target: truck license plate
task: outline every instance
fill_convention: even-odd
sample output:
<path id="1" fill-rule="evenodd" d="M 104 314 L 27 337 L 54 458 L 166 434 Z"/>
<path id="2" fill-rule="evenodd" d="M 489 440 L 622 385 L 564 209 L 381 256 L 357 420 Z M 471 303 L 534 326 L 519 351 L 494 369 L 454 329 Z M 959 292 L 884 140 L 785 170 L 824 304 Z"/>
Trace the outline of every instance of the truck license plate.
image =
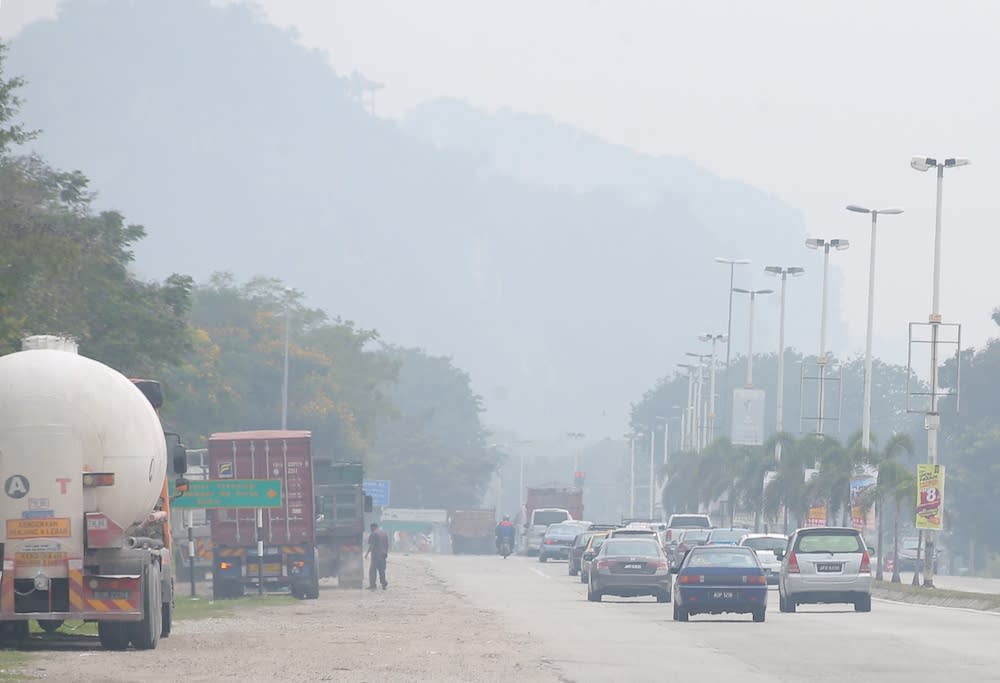
<path id="1" fill-rule="evenodd" d="M 115 600 L 119 599 L 128 600 L 130 597 L 130 591 L 102 590 L 95 590 L 93 593 L 93 598 L 99 600 Z"/>

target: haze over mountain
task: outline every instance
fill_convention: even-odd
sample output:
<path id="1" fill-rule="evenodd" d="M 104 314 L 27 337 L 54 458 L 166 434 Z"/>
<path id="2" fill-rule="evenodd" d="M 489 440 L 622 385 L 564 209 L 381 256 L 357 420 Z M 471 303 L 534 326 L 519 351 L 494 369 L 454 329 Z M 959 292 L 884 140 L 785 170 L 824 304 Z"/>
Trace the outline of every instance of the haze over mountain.
<path id="1" fill-rule="evenodd" d="M 117 207 L 150 233 L 137 252 L 137 269 L 152 278 L 183 271 L 203 281 L 214 271 L 229 270 L 242 279 L 266 273 L 306 293 L 312 304 L 381 332 L 388 341 L 453 356 L 485 398 L 488 422 L 536 435 L 580 431 L 592 436 L 619 436 L 630 403 L 698 344 L 697 333 L 725 330 L 727 273 L 711 259 L 718 255 L 754 258 L 753 271 L 738 276 L 738 284 L 764 286 L 763 259 L 803 262 L 800 214 L 754 187 L 723 181 L 686 160 L 644 157 L 549 120 L 506 113 L 489 115 L 447 100 L 419 108 L 402 126 L 371 116 L 324 54 L 302 48 L 293 35 L 267 24 L 244 5 L 214 6 L 203 0 L 179 0 L 168 4 L 67 2 L 56 20 L 29 25 L 11 44 L 9 72 L 27 77 L 23 120 L 45 132 L 33 146 L 56 166 L 83 169 L 100 195 L 99 205 Z M 772 350 L 776 344 L 777 297 L 758 307 L 756 349 Z M 810 345 L 819 315 L 789 319 L 789 343 Z M 745 349 L 744 300 L 734 308 L 734 354 Z M 790 289 L 789 306 L 819 290 L 818 268 L 812 268 L 809 288 Z"/>

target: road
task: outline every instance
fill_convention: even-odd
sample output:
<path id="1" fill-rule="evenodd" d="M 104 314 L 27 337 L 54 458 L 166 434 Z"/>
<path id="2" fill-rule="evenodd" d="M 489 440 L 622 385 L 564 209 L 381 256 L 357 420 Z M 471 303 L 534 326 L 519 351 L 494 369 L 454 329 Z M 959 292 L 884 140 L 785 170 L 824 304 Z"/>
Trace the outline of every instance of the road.
<path id="1" fill-rule="evenodd" d="M 587 602 L 584 585 L 566 573 L 566 563 L 538 563 L 534 558 L 475 556 L 427 556 L 435 574 L 477 606 L 494 612 L 515 632 L 526 634 L 567 681 L 645 680 L 662 674 L 671 678 L 697 676 L 699 680 L 738 680 L 744 683 L 771 681 L 816 681 L 873 680 L 882 683 L 922 680 L 994 681 L 1000 678 L 1000 650 L 995 644 L 1000 615 L 966 610 L 875 601 L 871 614 L 856 614 L 851 606 L 801 606 L 796 614 L 779 613 L 776 592 L 772 591 L 766 623 L 754 625 L 748 616 L 695 616 L 688 624 L 672 622 L 671 606 L 646 599 L 605 598 L 601 604 Z"/>

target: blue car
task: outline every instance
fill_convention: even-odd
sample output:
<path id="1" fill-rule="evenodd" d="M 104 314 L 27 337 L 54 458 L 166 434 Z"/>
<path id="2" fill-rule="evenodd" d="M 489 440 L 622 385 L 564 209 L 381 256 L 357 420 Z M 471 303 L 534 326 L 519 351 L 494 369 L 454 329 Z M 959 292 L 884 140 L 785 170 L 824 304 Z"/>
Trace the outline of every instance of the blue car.
<path id="1" fill-rule="evenodd" d="M 768 591 L 766 571 L 760 564 L 752 548 L 737 546 L 696 546 L 689 551 L 677 571 L 677 576 L 674 582 L 673 617 L 675 621 L 687 622 L 690 615 L 698 614 L 751 613 L 755 622 L 765 622 Z"/>

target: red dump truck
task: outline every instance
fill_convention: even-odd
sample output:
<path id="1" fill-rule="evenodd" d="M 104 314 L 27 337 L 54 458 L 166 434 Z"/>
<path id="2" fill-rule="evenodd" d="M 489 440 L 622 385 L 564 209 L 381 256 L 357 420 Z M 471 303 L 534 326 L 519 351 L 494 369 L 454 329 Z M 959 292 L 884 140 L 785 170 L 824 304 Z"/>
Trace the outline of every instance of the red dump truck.
<path id="1" fill-rule="evenodd" d="M 534 554 L 538 552 L 546 529 L 549 525 L 570 519 L 583 520 L 583 490 L 578 488 L 538 486 L 540 487 L 528 487 L 523 514 L 522 549 L 526 554 Z"/>
<path id="2" fill-rule="evenodd" d="M 456 554 L 466 553 L 493 554 L 496 550 L 495 542 L 496 512 L 494 508 L 486 509 L 462 509 L 453 511 L 449 526 L 452 550 Z"/>
<path id="3" fill-rule="evenodd" d="M 279 480 L 281 484 L 280 507 L 260 509 L 260 528 L 263 557 L 258 554 L 258 510 L 254 508 L 220 508 L 209 510 L 213 556 L 213 595 L 215 599 L 241 596 L 249 585 L 270 590 L 289 589 L 298 598 L 317 598 L 319 591 L 316 549 L 316 519 L 313 488 L 313 457 L 311 447 L 311 432 L 298 430 L 261 430 L 211 434 L 208 451 L 210 480 Z"/>

